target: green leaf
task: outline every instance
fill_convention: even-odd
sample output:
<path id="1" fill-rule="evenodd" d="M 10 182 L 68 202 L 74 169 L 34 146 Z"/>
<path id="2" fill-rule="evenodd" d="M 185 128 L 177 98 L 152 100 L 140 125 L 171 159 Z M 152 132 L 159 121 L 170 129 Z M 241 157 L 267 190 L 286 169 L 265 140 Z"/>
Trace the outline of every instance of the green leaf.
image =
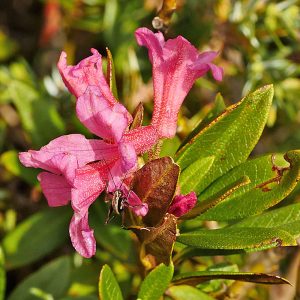
<path id="1" fill-rule="evenodd" d="M 243 176 L 228 186 L 227 186 L 221 190 L 217 193 L 206 199 L 202 201 L 199 201 L 193 209 L 188 212 L 188 213 L 181 217 L 181 219 L 190 219 L 194 218 L 199 215 L 203 215 L 206 211 L 210 210 L 218 204 L 226 200 L 232 194 L 236 191 L 243 187 L 245 185 L 249 184 L 250 181 L 248 176 Z"/>
<path id="2" fill-rule="evenodd" d="M 295 239 L 287 232 L 282 230 L 270 228 L 233 228 L 227 227 L 222 229 L 210 230 L 202 230 L 181 234 L 176 240 L 187 245 L 204 249 L 257 249 L 270 248 L 278 246 L 287 246 L 296 245 Z"/>
<path id="3" fill-rule="evenodd" d="M 85 296 L 93 294 L 93 295 L 98 293 L 97 289 L 99 274 L 99 268 L 98 264 L 93 262 L 89 260 L 83 260 L 81 265 L 74 267 L 71 272 L 70 279 L 71 283 L 67 293 L 68 295 Z"/>
<path id="4" fill-rule="evenodd" d="M 60 257 L 44 266 L 36 272 L 30 275 L 22 282 L 15 289 L 8 298 L 8 300 L 31 300 L 36 298 L 33 295 L 34 290 L 33 289 L 42 291 L 42 292 L 52 296 L 54 300 L 64 295 L 68 288 L 70 280 L 71 264 L 69 257 Z"/>
<path id="5" fill-rule="evenodd" d="M 123 299 L 120 288 L 116 279 L 112 271 L 108 265 L 104 265 L 102 268 L 100 275 L 99 284 L 99 296 L 100 300 L 121 300 Z"/>
<path id="6" fill-rule="evenodd" d="M 6 282 L 5 262 L 4 258 L 4 254 L 2 249 L 0 246 L 0 298 L 1 300 L 4 299 L 5 294 Z"/>
<path id="7" fill-rule="evenodd" d="M 212 108 L 206 115 L 192 131 L 184 140 L 180 146 L 178 150 L 179 150 L 184 146 L 212 121 L 217 117 L 226 109 L 226 104 L 225 106 L 224 100 L 220 93 L 219 92 L 216 96 L 214 105 Z"/>
<path id="8" fill-rule="evenodd" d="M 206 188 L 209 184 L 232 168 L 246 160 L 249 155 L 256 144 L 266 123 L 273 96 L 273 87 L 270 85 L 262 88 L 247 96 L 240 102 L 230 107 L 222 114 L 202 130 L 177 153 L 177 162 L 183 170 L 197 160 L 214 155 L 215 159 L 206 176 L 197 184 L 198 193 Z"/>
<path id="9" fill-rule="evenodd" d="M 177 265 L 182 261 L 183 261 L 192 257 L 203 256 L 222 256 L 238 254 L 244 254 L 248 252 L 252 252 L 250 248 L 250 250 L 244 249 L 206 249 L 194 247 L 186 246 L 182 250 L 176 253 L 173 258 L 173 262 L 176 266 Z M 181 244 L 182 243 L 176 242 L 175 246 L 179 245 L 183 245 Z"/>
<path id="10" fill-rule="evenodd" d="M 222 279 L 235 280 L 248 282 L 252 282 L 266 284 L 291 284 L 287 280 L 281 277 L 267 274 L 260 273 L 242 272 L 235 272 L 213 271 L 198 271 L 194 272 L 190 272 L 181 274 L 175 276 L 172 283 L 177 284 L 197 285 L 203 282 L 211 280 Z"/>
<path id="11" fill-rule="evenodd" d="M 177 137 L 179 136 L 174 136 L 174 138 L 170 139 L 164 139 L 163 142 L 160 154 L 159 156 L 162 157 L 169 156 L 173 157 L 175 154 L 180 144 L 180 139 Z"/>
<path id="12" fill-rule="evenodd" d="M 138 295 L 138 299 L 145 300 L 159 300 L 167 288 L 173 276 L 174 268 L 173 263 L 168 266 L 164 265 L 165 264 L 161 264 L 158 266 L 149 273 L 142 283 Z"/>
<path id="13" fill-rule="evenodd" d="M 213 300 L 216 298 L 213 298 L 194 287 L 187 285 L 178 285 L 176 286 L 171 286 L 167 291 L 167 295 L 171 296 L 173 300 Z"/>
<path id="14" fill-rule="evenodd" d="M 4 166 L 10 173 L 21 178 L 28 183 L 32 185 L 38 184 L 37 183 L 37 176 L 40 171 L 35 169 L 29 168 L 24 167 L 20 162 L 18 156 L 18 152 L 15 150 L 9 150 L 11 151 L 4 152 L 0 157 L 0 164 Z"/>
<path id="15" fill-rule="evenodd" d="M 52 99 L 38 91 L 35 87 L 20 81 L 12 80 L 8 86 L 10 97 L 17 109 L 19 113 L 23 127 L 30 136 L 35 147 L 43 145 L 47 143 L 52 139 L 64 133 L 65 127 L 63 120 L 58 113 L 55 105 Z"/>
<path id="16" fill-rule="evenodd" d="M 71 210 L 68 208 L 62 207 L 64 208 L 52 208 L 35 214 L 28 218 L 20 224 L 3 239 L 3 248 L 6 259 L 6 267 L 9 269 L 17 268 L 38 260 L 60 246 L 67 240 L 69 235 L 68 230 L 71 214 Z"/>
<path id="17" fill-rule="evenodd" d="M 250 160 L 236 167 L 217 180 L 199 196 L 199 203 L 206 201 L 206 199 L 226 186 L 237 180 L 242 176 L 246 176 L 250 179 L 250 183 L 242 186 L 230 195 L 226 199 L 210 209 L 199 217 L 200 219 L 211 220 L 228 220 L 239 219 L 259 213 L 276 204 L 290 194 L 295 187 L 300 176 L 300 151 L 296 150 L 285 153 L 285 157 L 286 161 L 282 160 L 281 166 L 277 166 L 273 160 L 271 155 L 267 155 Z M 281 154 L 276 156 L 280 158 Z M 290 165 L 288 167 L 287 161 Z"/>
<path id="18" fill-rule="evenodd" d="M 199 159 L 185 169 L 180 175 L 180 182 L 181 192 L 182 194 L 186 194 L 192 191 L 196 192 L 198 195 L 199 189 L 200 188 L 201 190 L 201 183 L 203 179 L 207 174 L 211 167 L 214 162 L 215 158 L 214 156 L 207 156 L 209 157 L 204 157 Z"/>
<path id="19" fill-rule="evenodd" d="M 242 221 L 231 226 L 236 228 L 247 227 L 256 227 L 271 228 L 275 228 L 284 230 L 288 232 L 296 238 L 300 238 L 300 203 L 297 203 L 280 208 L 269 211 L 257 216 L 253 216 L 243 220 Z"/>

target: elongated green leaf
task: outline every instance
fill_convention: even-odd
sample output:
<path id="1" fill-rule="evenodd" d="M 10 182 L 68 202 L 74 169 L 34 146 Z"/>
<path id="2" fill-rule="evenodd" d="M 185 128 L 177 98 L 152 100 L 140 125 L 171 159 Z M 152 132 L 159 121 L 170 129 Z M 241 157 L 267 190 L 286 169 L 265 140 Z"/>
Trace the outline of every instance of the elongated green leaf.
<path id="1" fill-rule="evenodd" d="M 104 265 L 102 268 L 100 275 L 99 284 L 99 296 L 100 300 L 121 300 L 123 299 L 120 288 L 112 271 L 108 265 Z"/>
<path id="2" fill-rule="evenodd" d="M 2 165 L 10 172 L 14 175 L 20 177 L 27 182 L 32 185 L 36 184 L 38 182 L 37 180 L 37 176 L 40 171 L 33 169 L 24 167 L 20 162 L 18 156 L 18 152 L 14 150 L 9 150 L 11 151 L 4 152 L 0 157 L 0 164 Z"/>
<path id="3" fill-rule="evenodd" d="M 179 285 L 175 286 L 171 286 L 167 291 L 167 295 L 171 296 L 173 300 L 213 300 L 216 298 L 213 298 L 199 290 L 198 289 L 188 285 Z"/>
<path id="4" fill-rule="evenodd" d="M 36 272 L 27 277 L 24 281 L 19 284 L 9 297 L 8 300 L 31 300 L 37 298 L 33 296 L 33 289 L 37 289 L 41 291 L 45 294 L 51 295 L 55 299 L 62 297 L 67 290 L 70 282 L 71 263 L 69 257 L 61 257 L 51 262 L 44 266 Z"/>
<path id="5" fill-rule="evenodd" d="M 242 281 L 259 283 L 266 284 L 291 284 L 287 280 L 281 277 L 268 274 L 259 273 L 243 272 L 235 272 L 213 271 L 197 271 L 195 272 L 191 272 L 178 275 L 174 277 L 173 282 L 175 284 L 180 284 L 197 285 L 203 282 L 211 280 L 220 279 L 225 279 Z"/>
<path id="6" fill-rule="evenodd" d="M 36 87 L 17 80 L 12 80 L 7 88 L 9 89 L 10 98 L 16 107 L 19 113 L 23 127 L 30 136 L 35 147 L 43 145 L 47 143 L 52 139 L 64 133 L 65 128 L 64 123 L 58 113 L 53 101 L 50 97 L 39 92 Z"/>
<path id="7" fill-rule="evenodd" d="M 174 268 L 172 264 L 168 266 L 164 265 L 165 264 L 160 264 L 160 265 L 150 272 L 144 280 L 141 285 L 140 290 L 138 294 L 138 299 L 145 300 L 159 300 L 167 288 L 173 276 Z"/>
<path id="8" fill-rule="evenodd" d="M 190 219 L 203 214 L 225 200 L 236 191 L 240 189 L 244 186 L 250 183 L 249 177 L 245 176 L 243 176 L 228 186 L 227 186 L 212 196 L 202 201 L 198 202 L 196 206 L 186 214 L 185 215 L 180 218 L 182 219 Z"/>
<path id="9" fill-rule="evenodd" d="M 242 254 L 247 252 L 247 248 L 246 250 L 238 249 L 205 249 L 193 247 L 185 247 L 184 249 L 179 252 L 173 257 L 173 261 L 176 266 L 179 262 L 192 257 L 203 256 L 216 256 L 220 255 L 225 256 L 225 255 Z"/>
<path id="10" fill-rule="evenodd" d="M 84 260 L 81 265 L 73 268 L 71 272 L 70 279 L 71 284 L 70 285 L 67 294 L 70 295 L 76 295 L 77 297 L 81 296 L 82 297 L 88 295 L 92 295 L 90 294 L 97 295 L 98 293 L 98 288 L 97 288 L 99 277 L 99 267 L 97 263 L 93 263 L 89 260 Z"/>
<path id="11" fill-rule="evenodd" d="M 297 203 L 280 208 L 269 211 L 260 215 L 250 217 L 241 221 L 230 227 L 255 227 L 272 228 L 276 228 L 284 230 L 288 232 L 296 238 L 300 237 L 300 203 Z"/>
<path id="12" fill-rule="evenodd" d="M 4 299 L 6 284 L 6 276 L 4 260 L 4 256 L 2 248 L 0 246 L 0 298 L 1 300 Z"/>
<path id="13" fill-rule="evenodd" d="M 213 156 L 209 156 L 207 157 L 201 158 L 196 161 L 184 170 L 180 175 L 180 182 L 181 192 L 184 194 L 190 193 L 188 192 L 193 191 L 197 193 L 199 192 L 199 190 L 198 186 L 199 186 L 201 190 L 201 183 L 203 179 L 207 174 L 207 173 L 210 169 L 214 161 L 215 157 Z"/>
<path id="14" fill-rule="evenodd" d="M 206 249 L 252 249 L 257 248 L 261 249 L 266 248 L 270 248 L 278 246 L 296 245 L 295 239 L 288 233 L 282 230 L 269 228 L 231 228 L 227 227 L 227 228 L 212 230 L 201 230 L 182 234 L 176 239 L 182 243 L 191 246 Z"/>
<path id="15" fill-rule="evenodd" d="M 20 224 L 3 239 L 3 248 L 6 259 L 6 268 L 11 269 L 16 268 L 27 264 L 37 260 L 43 257 L 61 245 L 67 240 L 69 235 L 68 230 L 71 214 L 71 210 L 67 208 L 53 208 L 37 213 L 30 217 Z"/>
<path id="16" fill-rule="evenodd" d="M 180 144 L 180 140 L 177 135 L 171 139 L 167 139 L 163 140 L 163 145 L 162 143 L 161 151 L 159 155 L 161 157 L 169 156 L 173 157 L 175 154 Z"/>
<path id="17" fill-rule="evenodd" d="M 254 159 L 248 161 L 236 167 L 213 183 L 204 193 L 199 196 L 200 203 L 227 185 L 243 176 L 249 177 L 250 183 L 241 187 L 232 193 L 226 200 L 221 202 L 200 216 L 201 219 L 214 220 L 226 220 L 239 219 L 259 213 L 268 208 L 276 204 L 286 197 L 295 187 L 300 176 L 300 151 L 289 151 L 284 157 L 288 162 L 284 162 L 285 167 L 275 166 L 272 160 L 272 155 L 267 155 Z M 287 166 L 289 162 L 290 166 Z"/>
<path id="18" fill-rule="evenodd" d="M 192 131 L 184 140 L 180 146 L 178 150 L 179 150 L 183 147 L 194 137 L 204 128 L 212 121 L 217 117 L 225 110 L 226 106 L 224 102 L 224 100 L 220 93 L 218 93 L 215 99 L 215 101 L 214 105 L 210 111 L 207 114 Z"/>
<path id="19" fill-rule="evenodd" d="M 214 155 L 215 159 L 207 174 L 197 186 L 199 193 L 206 188 L 209 184 L 235 166 L 245 161 L 256 144 L 266 123 L 273 95 L 273 86 L 265 86 L 244 98 L 241 102 L 228 108 L 226 111 L 213 121 L 201 131 L 178 152 L 177 157 L 177 161 L 182 169 L 186 168 L 197 160 Z"/>

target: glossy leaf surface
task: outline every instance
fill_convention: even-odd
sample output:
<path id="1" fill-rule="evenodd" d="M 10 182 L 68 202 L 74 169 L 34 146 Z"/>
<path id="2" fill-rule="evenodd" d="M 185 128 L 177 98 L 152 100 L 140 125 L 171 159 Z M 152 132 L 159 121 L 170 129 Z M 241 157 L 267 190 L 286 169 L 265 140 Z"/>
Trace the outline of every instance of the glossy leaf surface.
<path id="1" fill-rule="evenodd" d="M 230 107 L 223 113 L 202 130 L 181 149 L 177 154 L 176 160 L 182 169 L 186 168 L 197 160 L 205 157 L 214 156 L 215 159 L 207 174 L 202 180 L 198 182 L 198 194 L 206 188 L 213 181 L 234 167 L 245 161 L 256 144 L 266 123 L 273 95 L 273 86 L 266 86 L 247 96 L 239 103 Z"/>
<path id="2" fill-rule="evenodd" d="M 230 227 L 238 228 L 245 227 L 255 227 L 272 228 L 276 228 L 284 230 L 288 232 L 296 238 L 300 237 L 300 202 L 295 204 L 289 205 L 284 207 L 272 210 L 259 215 L 250 217 L 243 220 Z"/>
<path id="3" fill-rule="evenodd" d="M 185 299 L 194 300 L 200 300 L 198 299 L 205 300 L 212 300 L 216 299 L 208 295 L 196 288 L 188 285 L 175 285 L 170 287 L 167 291 L 167 295 L 171 296 L 172 299 L 177 300 L 187 300 Z"/>
<path id="4" fill-rule="evenodd" d="M 180 284 L 197 285 L 200 283 L 211 280 L 220 279 L 236 280 L 241 281 L 252 282 L 266 284 L 291 284 L 287 280 L 281 277 L 267 274 L 260 273 L 240 272 L 228 272 L 220 271 L 222 272 L 214 271 L 198 271 L 196 272 L 191 272 L 178 275 L 174 277 L 173 282 L 175 284 Z"/>
<path id="5" fill-rule="evenodd" d="M 168 266 L 164 265 L 165 264 L 160 264 L 160 265 L 150 272 L 144 280 L 141 285 L 140 290 L 138 294 L 138 299 L 147 300 L 159 300 L 167 288 L 173 276 L 174 268 L 172 264 Z"/>
<path id="6" fill-rule="evenodd" d="M 286 197 L 295 187 L 300 176 L 300 151 L 297 150 L 288 152 L 285 156 L 286 162 L 282 161 L 284 166 L 276 166 L 272 160 L 272 155 L 267 155 L 254 159 L 248 161 L 238 166 L 212 184 L 204 193 L 199 196 L 200 203 L 210 196 L 241 177 L 242 176 L 247 176 L 251 182 L 243 186 L 234 192 L 224 201 L 209 210 L 201 216 L 202 219 L 211 220 L 224 220 L 239 219 L 259 213 L 276 204 Z"/>
<path id="7" fill-rule="evenodd" d="M 16 289 L 12 292 L 8 299 L 9 300 L 30 300 L 35 298 L 32 293 L 33 288 L 41 290 L 45 293 L 51 295 L 55 299 L 62 297 L 67 290 L 69 284 L 71 268 L 71 263 L 69 258 L 65 257 L 61 257 L 47 264 L 39 270 L 26 278 L 23 282 L 18 285 Z"/>
<path id="8" fill-rule="evenodd" d="M 28 218 L 20 224 L 3 239 L 3 248 L 6 258 L 6 267 L 10 269 L 16 268 L 35 261 L 43 257 L 64 243 L 68 238 L 68 225 L 71 218 L 71 210 L 65 207 L 61 208 L 52 208 L 35 214 Z"/>
<path id="9" fill-rule="evenodd" d="M 112 271 L 108 265 L 104 265 L 102 268 L 100 275 L 99 282 L 99 296 L 100 300 L 121 300 L 123 299 L 119 285 Z"/>
<path id="10" fill-rule="evenodd" d="M 270 248 L 278 246 L 296 245 L 296 241 L 288 232 L 271 228 L 221 228 L 223 229 L 207 230 L 201 230 L 182 234 L 176 239 L 182 243 L 191 246 L 206 249 L 242 249 L 265 248 Z"/>

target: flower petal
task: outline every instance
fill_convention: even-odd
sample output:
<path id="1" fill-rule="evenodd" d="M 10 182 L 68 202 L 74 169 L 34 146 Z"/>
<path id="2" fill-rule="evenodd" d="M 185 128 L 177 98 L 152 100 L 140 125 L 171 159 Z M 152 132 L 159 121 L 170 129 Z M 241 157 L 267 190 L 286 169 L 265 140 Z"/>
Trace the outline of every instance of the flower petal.
<path id="1" fill-rule="evenodd" d="M 139 127 L 133 130 L 131 130 L 125 133 L 123 137 L 123 141 L 126 143 L 131 143 L 133 146 L 137 154 L 139 154 L 143 153 L 147 151 L 157 143 L 159 138 L 157 132 L 156 128 L 154 126 L 148 125 L 150 126 L 145 126 Z"/>
<path id="2" fill-rule="evenodd" d="M 96 250 L 96 243 L 93 232 L 95 232 L 89 227 L 88 220 L 88 211 L 79 213 L 75 213 L 71 220 L 69 228 L 69 232 L 73 246 L 80 255 L 86 258 L 90 258 L 95 254 Z"/>
<path id="3" fill-rule="evenodd" d="M 43 147 L 38 151 L 30 150 L 27 152 L 23 152 L 19 154 L 19 158 L 22 164 L 28 167 L 40 168 L 60 175 L 60 169 L 56 168 L 51 160 L 55 155 L 62 154 L 69 154 L 75 156 L 79 167 L 83 166 L 90 162 L 103 159 L 108 161 L 119 156 L 117 145 L 109 144 L 99 140 L 87 140 L 83 135 L 77 134 L 72 134 L 68 135 L 62 136 L 53 140 L 47 145 Z"/>
<path id="4" fill-rule="evenodd" d="M 42 190 L 47 200 L 49 206 L 54 207 L 66 205 L 68 204 L 71 198 L 71 187 L 63 176 L 53 174 L 46 172 L 41 172 L 38 176 L 38 181 L 39 179 L 42 189 Z"/>
<path id="5" fill-rule="evenodd" d="M 197 197 L 195 192 L 190 192 L 189 194 L 185 195 L 179 195 L 175 196 L 170 207 L 169 208 L 168 213 L 170 213 L 177 217 L 179 217 L 185 214 L 189 211 L 196 205 L 197 201 Z"/>
<path id="6" fill-rule="evenodd" d="M 91 49 L 92 56 L 88 57 L 84 59 L 74 66 L 68 66 L 66 61 L 67 57 L 66 53 L 62 51 L 60 58 L 58 62 L 58 68 L 61 74 L 63 80 L 65 84 L 71 93 L 75 95 L 77 98 L 84 94 L 89 86 L 96 86 L 99 90 L 99 91 L 110 105 L 114 105 L 117 102 L 110 90 L 102 71 L 102 61 L 101 56 L 96 49 Z"/>
<path id="7" fill-rule="evenodd" d="M 113 192 L 121 187 L 123 182 L 123 178 L 127 177 L 135 170 L 137 163 L 137 156 L 134 147 L 129 143 L 125 143 L 121 142 L 123 143 L 119 143 L 119 158 L 115 163 L 110 170 L 110 174 L 112 177 L 109 181 L 108 186 L 108 190 L 109 192 Z"/>
<path id="8" fill-rule="evenodd" d="M 143 203 L 137 195 L 132 191 L 132 190 L 128 192 L 127 203 L 128 203 L 128 207 L 138 216 L 145 216 L 148 212 L 148 205 L 147 203 Z"/>
<path id="9" fill-rule="evenodd" d="M 174 136 L 176 132 L 178 113 L 183 101 L 196 79 L 202 76 L 211 68 L 214 76 L 219 80 L 222 76 L 219 68 L 217 69 L 209 64 L 216 54 L 215 52 L 208 52 L 203 54 L 199 54 L 196 48 L 189 43 L 185 38 L 179 36 L 175 39 L 171 39 L 163 43 L 162 37 L 145 28 L 141 28 L 136 31 L 137 42 L 141 45 L 147 47 L 149 52 L 149 57 L 153 65 L 154 104 L 154 110 L 151 124 L 156 128 L 160 138 L 170 138 Z"/>
<path id="10" fill-rule="evenodd" d="M 208 65 L 211 70 L 213 76 L 215 80 L 220 81 L 222 81 L 224 75 L 224 71 L 223 68 L 216 66 L 215 64 L 209 63 Z"/>
<path id="11" fill-rule="evenodd" d="M 79 97 L 77 102 L 76 109 L 77 115 L 80 121 L 93 133 L 107 140 L 112 140 L 118 142 L 121 138 L 125 130 L 129 124 L 133 120 L 124 106 L 118 103 L 112 106 L 109 105 L 96 87 L 89 87 L 83 95 Z"/>
<path id="12" fill-rule="evenodd" d="M 136 30 L 135 34 L 138 45 L 143 46 L 145 46 L 149 51 L 149 58 L 151 62 L 153 64 L 162 59 L 163 54 L 162 49 L 165 43 L 163 34 L 161 32 L 155 33 L 154 33 L 150 30 L 146 28 L 140 28 Z"/>
<path id="13" fill-rule="evenodd" d="M 109 166 L 106 165 L 105 162 L 97 162 L 85 166 L 76 170 L 76 175 L 74 181 L 74 188 L 72 188 L 72 206 L 75 211 L 79 212 L 85 209 L 87 210 L 90 205 L 92 204 L 105 188 L 108 178 Z"/>

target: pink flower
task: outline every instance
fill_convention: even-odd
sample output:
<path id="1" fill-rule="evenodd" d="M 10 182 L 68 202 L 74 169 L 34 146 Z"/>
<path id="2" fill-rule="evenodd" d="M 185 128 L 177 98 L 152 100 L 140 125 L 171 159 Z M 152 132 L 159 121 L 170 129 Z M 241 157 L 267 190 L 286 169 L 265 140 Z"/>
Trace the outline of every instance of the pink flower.
<path id="1" fill-rule="evenodd" d="M 189 43 L 186 39 L 181 36 L 165 41 L 162 33 L 154 33 L 146 28 L 139 28 L 135 33 L 138 44 L 147 48 L 149 53 L 149 57 L 153 67 L 152 71 L 154 88 L 154 109 L 151 123 L 157 130 L 160 138 L 170 138 L 174 136 L 176 132 L 177 119 L 179 110 L 183 101 L 196 79 L 204 75 L 210 70 L 213 76 L 217 81 L 222 80 L 223 74 L 222 68 L 218 67 L 210 62 L 219 54 L 216 52 L 210 51 L 199 54 L 196 48 Z"/>
<path id="2" fill-rule="evenodd" d="M 96 244 L 93 233 L 88 223 L 88 208 L 106 188 L 108 192 L 113 192 L 119 189 L 128 197 L 125 204 L 139 216 L 147 215 L 148 209 L 147 204 L 142 203 L 140 199 L 123 184 L 124 178 L 136 171 L 137 163 L 137 155 L 147 151 L 158 142 L 158 138 L 166 138 L 175 136 L 178 111 L 186 95 L 197 78 L 203 76 L 209 69 L 217 80 L 222 80 L 222 69 L 210 63 L 216 56 L 217 52 L 207 52 L 200 54 L 188 41 L 181 37 L 165 42 L 161 33 L 154 34 L 149 29 L 141 28 L 136 31 L 137 40 L 139 44 L 148 48 L 150 59 L 153 65 L 154 94 L 154 111 L 151 125 L 128 130 L 133 118 L 122 104 L 118 102 L 113 95 L 102 71 L 102 62 L 101 55 L 93 48 L 91 56 L 81 61 L 75 66 L 68 66 L 65 53 L 63 51 L 57 65 L 65 84 L 73 95 L 77 98 L 76 107 L 76 114 L 79 119 L 92 133 L 102 138 L 88 140 L 83 135 L 77 134 L 66 135 L 55 139 L 38 151 L 31 150 L 19 154 L 20 160 L 25 166 L 45 169 L 38 176 L 43 191 L 47 199 L 49 206 L 56 206 L 67 205 L 70 201 L 74 212 L 69 229 L 71 240 L 75 249 L 84 257 L 90 257 L 95 254 Z M 170 213 L 178 217 L 187 212 L 195 203 L 196 196 L 193 192 L 185 196 L 176 196 L 170 209 Z"/>
<path id="3" fill-rule="evenodd" d="M 58 66 L 63 79 L 70 91 L 77 97 L 76 112 L 79 119 L 91 132 L 104 140 L 88 140 L 80 134 L 72 134 L 59 137 L 37 151 L 31 150 L 19 154 L 20 160 L 25 166 L 43 169 L 47 172 L 41 172 L 38 177 L 43 191 L 47 199 L 49 206 L 59 206 L 68 204 L 70 200 L 74 213 L 70 226 L 70 235 L 73 246 L 83 257 L 90 257 L 95 254 L 96 244 L 92 231 L 88 224 L 88 208 L 106 187 L 109 193 L 121 188 L 123 177 L 128 175 L 135 170 L 137 162 L 137 155 L 150 149 L 157 141 L 158 137 L 153 126 L 140 127 L 134 130 L 128 131 L 128 127 L 133 119 L 123 105 L 117 102 L 111 92 L 102 72 L 101 55 L 94 49 L 93 55 L 85 59 L 75 66 L 67 66 L 65 53 L 62 53 Z M 147 208 L 134 193 L 130 193 L 127 201 L 131 209 L 138 215 L 143 215 L 147 213 Z"/>
<path id="4" fill-rule="evenodd" d="M 179 218 L 180 217 L 188 212 L 196 205 L 197 201 L 197 197 L 195 192 L 190 192 L 189 194 L 185 195 L 179 195 L 175 196 L 169 208 L 168 213 L 170 213 Z"/>

